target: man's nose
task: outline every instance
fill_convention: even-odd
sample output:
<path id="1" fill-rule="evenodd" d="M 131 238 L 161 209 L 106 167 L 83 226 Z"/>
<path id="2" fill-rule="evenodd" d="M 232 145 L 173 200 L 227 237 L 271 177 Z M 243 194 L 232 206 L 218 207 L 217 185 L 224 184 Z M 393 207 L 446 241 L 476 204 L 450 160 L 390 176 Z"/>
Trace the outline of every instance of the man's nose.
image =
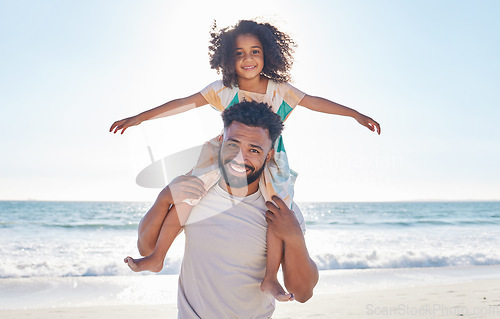
<path id="1" fill-rule="evenodd" d="M 240 148 L 238 152 L 236 155 L 233 159 L 232 161 L 233 161 L 238 164 L 243 166 L 244 164 L 245 166 L 247 156 L 245 154 Z"/>
<path id="2" fill-rule="evenodd" d="M 244 164 L 244 157 L 242 152 L 241 149 L 239 149 L 236 155 L 233 159 L 233 161 L 234 161 L 239 164 Z"/>

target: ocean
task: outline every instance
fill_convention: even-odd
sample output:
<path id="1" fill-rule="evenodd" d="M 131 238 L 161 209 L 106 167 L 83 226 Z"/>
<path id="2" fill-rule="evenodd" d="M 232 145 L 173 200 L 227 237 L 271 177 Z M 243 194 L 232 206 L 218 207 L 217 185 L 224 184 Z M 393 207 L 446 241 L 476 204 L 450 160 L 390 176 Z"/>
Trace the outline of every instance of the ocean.
<path id="1" fill-rule="evenodd" d="M 17 309 L 59 307 L 176 303 L 177 277 L 182 260 L 184 236 L 180 234 L 169 251 L 163 270 L 158 275 L 149 272 L 133 273 L 122 260 L 128 255 L 139 258 L 136 246 L 138 222 L 152 204 L 145 202 L 66 202 L 0 201 L 0 309 Z M 306 220 L 306 242 L 311 256 L 320 269 L 320 280 L 315 290 L 317 294 L 463 282 L 469 280 L 500 277 L 500 202 L 389 202 L 385 203 L 298 203 Z"/>
<path id="2" fill-rule="evenodd" d="M 309 252 L 321 270 L 346 269 L 368 269 L 492 265 L 500 265 L 500 202 L 389 202 L 385 203 L 298 203 L 306 220 L 306 239 Z M 145 202 L 68 202 L 0 201 L 0 278 L 39 277 L 124 276 L 137 276 L 122 261 L 127 255 L 139 257 L 136 246 L 138 222 L 152 204 Z M 183 235 L 180 235 L 170 250 L 161 274 L 178 274 L 182 260 L 183 246 Z M 147 272 L 140 275 L 152 275 Z"/>

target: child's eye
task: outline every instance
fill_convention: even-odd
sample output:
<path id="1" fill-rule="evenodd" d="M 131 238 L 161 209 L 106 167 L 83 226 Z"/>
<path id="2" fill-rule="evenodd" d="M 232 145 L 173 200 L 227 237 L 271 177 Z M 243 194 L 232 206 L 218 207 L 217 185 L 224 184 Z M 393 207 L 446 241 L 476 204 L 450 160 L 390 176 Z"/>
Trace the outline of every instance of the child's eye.
<path id="1" fill-rule="evenodd" d="M 237 50 L 236 55 L 239 56 L 243 55 L 243 52 L 239 51 L 238 52 Z"/>

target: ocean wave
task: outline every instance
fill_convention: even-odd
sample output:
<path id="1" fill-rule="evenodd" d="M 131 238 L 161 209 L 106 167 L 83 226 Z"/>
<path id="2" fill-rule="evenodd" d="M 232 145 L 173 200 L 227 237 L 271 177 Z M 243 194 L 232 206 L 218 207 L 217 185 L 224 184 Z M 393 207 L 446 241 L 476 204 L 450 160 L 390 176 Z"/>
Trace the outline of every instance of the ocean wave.
<path id="1" fill-rule="evenodd" d="M 368 253 L 330 253 L 311 255 L 320 270 L 351 269 L 384 269 L 465 266 L 500 265 L 500 255 L 489 256 L 485 253 L 453 254 L 442 255 L 438 254 L 431 254 L 413 251 L 402 251 L 398 253 L 374 250 Z M 0 278 L 43 277 L 83 277 L 153 275 L 151 272 L 134 273 L 124 264 L 122 258 L 104 259 L 94 259 L 90 261 L 81 258 L 72 260 L 63 261 L 54 259 L 42 261 L 28 260 L 24 259 L 0 264 Z M 179 274 L 182 261 L 182 255 L 167 257 L 162 270 L 159 274 Z"/>
<path id="2" fill-rule="evenodd" d="M 107 223 L 90 223 L 86 224 L 41 224 L 41 226 L 48 227 L 62 228 L 71 229 L 107 229 L 111 230 L 116 229 L 122 229 L 126 230 L 131 229 L 137 229 L 138 225 L 137 223 L 117 224 L 115 225 Z"/>
<path id="3" fill-rule="evenodd" d="M 333 221 L 325 222 L 314 220 L 306 220 L 306 226 L 319 226 L 323 225 L 345 227 L 345 226 L 352 227 L 360 227 L 371 228 L 375 227 L 382 228 L 417 228 L 422 227 L 445 226 L 470 226 L 493 225 L 500 225 L 500 220 L 490 220 L 492 219 L 484 220 L 434 220 L 430 219 L 424 220 L 413 220 L 403 221 L 405 220 L 397 221 L 398 220 L 390 221 Z"/>
<path id="4" fill-rule="evenodd" d="M 55 223 L 33 222 L 29 223 L 23 222 L 9 222 L 7 223 L 0 223 L 0 229 L 16 228 L 21 226 L 26 227 L 40 227 L 40 229 L 44 229 L 48 230 L 53 229 L 74 229 L 91 230 L 95 229 L 106 230 L 136 230 L 138 226 L 138 222 L 127 222 L 120 224 L 113 224 L 108 222 L 100 223 Z"/>
<path id="5" fill-rule="evenodd" d="M 43 261 L 22 261 L 7 263 L 0 264 L 0 278 L 16 278 L 39 277 L 87 277 L 110 276 L 122 276 L 151 275 L 155 273 L 147 272 L 136 273 L 132 271 L 127 267 L 122 258 L 112 260 L 103 260 L 99 263 L 93 264 L 85 263 L 79 264 L 74 262 L 62 263 L 53 260 Z M 165 266 L 159 274 L 179 274 L 182 258 L 167 258 L 165 262 Z"/>
<path id="6" fill-rule="evenodd" d="M 500 256 L 489 257 L 482 253 L 469 255 L 465 254 L 461 255 L 453 255 L 445 256 L 414 253 L 410 251 L 400 254 L 391 254 L 380 256 L 375 250 L 370 254 L 366 255 L 350 254 L 342 255 L 326 254 L 313 256 L 313 260 L 317 263 L 318 268 L 321 270 L 344 269 L 365 269 L 394 268 L 414 268 L 437 267 L 460 266 L 500 265 Z"/>

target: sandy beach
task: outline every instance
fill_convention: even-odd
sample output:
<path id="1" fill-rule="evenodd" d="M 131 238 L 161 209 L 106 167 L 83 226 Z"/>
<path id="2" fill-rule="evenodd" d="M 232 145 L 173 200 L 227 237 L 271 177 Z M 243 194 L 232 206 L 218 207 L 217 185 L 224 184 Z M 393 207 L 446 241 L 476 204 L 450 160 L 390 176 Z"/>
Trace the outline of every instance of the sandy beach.
<path id="1" fill-rule="evenodd" d="M 500 318 L 500 279 L 497 274 L 499 266 L 459 268 L 387 270 L 375 271 L 368 270 L 323 272 L 323 278 L 318 286 L 318 292 L 311 300 L 304 304 L 294 302 L 278 304 L 273 319 L 298 318 L 454 318 L 458 317 L 477 318 Z M 6 319 L 85 318 L 98 319 L 102 318 L 117 319 L 144 317 L 145 318 L 176 318 L 177 314 L 175 302 L 171 292 L 175 290 L 171 286 L 168 292 L 158 292 L 163 296 L 167 296 L 167 303 L 149 304 L 132 304 L 121 297 L 120 302 L 110 300 L 103 302 L 104 294 L 97 298 L 95 304 L 88 306 L 83 303 L 78 304 L 73 302 L 73 306 L 65 306 L 63 302 L 54 303 L 49 307 L 36 306 L 32 308 L 28 302 L 23 308 L 11 309 L 4 303 L 0 312 L 0 318 Z M 133 286 L 144 282 L 149 285 L 156 280 L 153 275 L 126 280 Z M 91 279 L 80 282 L 79 294 L 90 291 L 99 285 L 92 286 L 96 280 Z M 18 286 L 6 285 L 14 294 L 20 290 Z M 175 280 L 175 275 L 167 278 L 169 284 Z M 56 291 L 52 290 L 52 294 L 58 295 Z M 95 294 L 103 293 L 102 289 Z M 129 298 L 137 298 L 132 294 Z M 338 280 L 338 285 L 332 284 Z M 138 288 L 132 288 L 136 293 Z"/>
<path id="2" fill-rule="evenodd" d="M 307 304 L 292 303 L 278 306 L 274 318 L 278 319 L 295 318 L 454 318 L 460 316 L 471 318 L 500 318 L 500 280 L 477 280 L 472 282 L 457 284 L 378 290 L 350 293 L 344 293 L 314 296 Z"/>
<path id="3" fill-rule="evenodd" d="M 305 304 L 295 302 L 278 304 L 277 309 L 273 318 L 277 319 L 296 318 L 451 318 L 459 317 L 474 318 L 500 318 L 500 280 L 479 280 L 458 284 L 393 289 L 346 293 L 341 293 L 315 296 Z M 99 318 L 120 319 L 143 317 L 143 318 L 176 318 L 177 313 L 175 304 L 165 304 L 163 305 L 102 306 L 92 307 L 66 307 L 46 309 L 16 310 L 8 310 L 0 311 L 0 317 L 4 319 L 14 319 L 35 318 L 39 319 L 58 318 L 65 318 L 69 319 L 84 318 L 101 319 Z"/>

